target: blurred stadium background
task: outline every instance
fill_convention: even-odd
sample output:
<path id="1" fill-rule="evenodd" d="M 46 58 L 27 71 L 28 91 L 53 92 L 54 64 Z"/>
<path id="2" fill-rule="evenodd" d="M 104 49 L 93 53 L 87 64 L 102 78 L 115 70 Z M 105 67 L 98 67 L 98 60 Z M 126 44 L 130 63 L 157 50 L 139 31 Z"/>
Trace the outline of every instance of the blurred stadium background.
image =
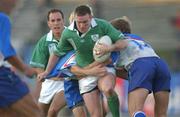
<path id="1" fill-rule="evenodd" d="M 172 89 L 168 113 L 169 117 L 179 117 L 180 115 L 180 77 L 180 29 L 179 33 L 172 24 L 172 20 L 176 15 L 179 10 L 180 13 L 180 0 L 18 0 L 16 8 L 12 11 L 11 15 L 12 23 L 12 40 L 14 45 L 19 53 L 27 63 L 29 62 L 33 48 L 35 44 L 41 36 L 48 32 L 46 21 L 46 15 L 48 10 L 52 8 L 60 8 L 64 12 L 65 16 L 66 25 L 68 25 L 68 19 L 69 15 L 76 5 L 83 4 L 89 4 L 93 9 L 95 17 L 103 18 L 107 20 L 110 20 L 114 18 L 119 17 L 126 15 L 132 20 L 132 32 L 140 35 L 152 45 L 161 57 L 165 59 L 168 63 L 171 71 L 172 77 Z M 122 117 L 127 117 L 127 81 L 119 80 L 116 88 L 119 93 L 121 104 Z M 145 110 L 149 117 L 153 117 L 153 97 L 154 96 L 150 95 L 147 101 L 145 106 Z M 71 111 L 65 108 L 60 112 L 59 117 L 71 117 L 72 115 Z M 33 89 L 34 84 L 34 80 L 24 80 L 30 84 L 29 86 Z M 107 117 L 111 117 L 110 113 Z"/>

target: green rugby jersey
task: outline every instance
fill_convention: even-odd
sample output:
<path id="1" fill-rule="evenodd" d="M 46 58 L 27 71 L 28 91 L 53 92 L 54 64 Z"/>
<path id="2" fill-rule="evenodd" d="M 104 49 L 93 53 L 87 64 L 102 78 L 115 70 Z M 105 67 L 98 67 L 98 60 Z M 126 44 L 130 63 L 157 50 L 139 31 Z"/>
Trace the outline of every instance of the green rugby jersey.
<path id="1" fill-rule="evenodd" d="M 60 42 L 58 44 L 57 48 L 54 52 L 56 55 L 61 56 L 65 54 L 70 50 L 74 49 L 76 52 L 76 61 L 79 66 L 83 67 L 88 65 L 94 61 L 93 54 L 93 48 L 95 44 L 96 41 L 101 37 L 105 35 L 107 35 L 111 38 L 113 43 L 120 39 L 124 39 L 124 35 L 113 27 L 110 23 L 106 21 L 101 19 L 93 18 L 91 22 L 91 28 L 85 33 L 80 36 L 79 35 L 78 31 L 74 28 L 74 22 L 67 28 L 64 30 L 61 36 Z"/>
<path id="2" fill-rule="evenodd" d="M 48 34 L 52 35 L 52 31 L 51 33 L 49 33 L 43 36 L 38 42 L 35 47 L 33 51 L 32 57 L 30 61 L 30 65 L 33 67 L 45 69 L 48 63 L 49 57 L 52 52 L 53 54 L 53 52 L 58 44 L 58 41 L 55 39 L 53 39 L 53 36 L 50 36 L 50 38 Z"/>

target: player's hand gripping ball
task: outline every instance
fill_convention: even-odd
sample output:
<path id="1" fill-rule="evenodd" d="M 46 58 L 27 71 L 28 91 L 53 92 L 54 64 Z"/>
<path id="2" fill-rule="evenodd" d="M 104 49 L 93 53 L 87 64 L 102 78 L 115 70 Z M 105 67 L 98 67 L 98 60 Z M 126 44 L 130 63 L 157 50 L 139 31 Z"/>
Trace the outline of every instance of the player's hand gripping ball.
<path id="1" fill-rule="evenodd" d="M 98 46 L 96 45 L 100 44 L 104 44 L 109 46 L 112 45 L 112 41 L 110 37 L 106 35 L 104 36 L 103 36 L 96 42 L 94 47 L 93 50 L 93 56 L 95 60 L 95 61 L 99 62 L 103 62 L 109 59 L 111 54 L 109 51 L 109 53 L 105 53 L 104 55 L 97 54 L 99 50 Z"/>

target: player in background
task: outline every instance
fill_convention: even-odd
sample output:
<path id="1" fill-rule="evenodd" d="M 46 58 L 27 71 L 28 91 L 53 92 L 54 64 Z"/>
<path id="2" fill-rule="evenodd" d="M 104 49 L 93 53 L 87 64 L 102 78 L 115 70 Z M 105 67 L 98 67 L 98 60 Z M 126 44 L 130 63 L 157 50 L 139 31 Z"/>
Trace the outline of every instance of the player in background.
<path id="1" fill-rule="evenodd" d="M 43 111 L 46 116 L 51 117 L 56 117 L 60 109 L 61 109 L 66 105 L 66 101 L 67 99 L 67 104 L 70 109 L 72 109 L 73 112 L 76 117 L 85 117 L 85 112 L 84 110 L 82 97 L 80 95 L 78 87 L 74 86 L 79 82 L 75 81 L 64 81 L 59 79 L 61 78 L 52 78 L 50 79 L 45 79 L 45 80 L 42 84 L 41 90 L 39 98 L 39 105 Z M 33 52 L 32 58 L 30 62 L 31 66 L 33 66 L 37 71 L 39 73 L 43 72 L 46 68 L 49 58 L 54 50 L 55 50 L 58 43 L 63 30 L 64 30 L 64 17 L 63 12 L 57 9 L 51 9 L 48 13 L 47 18 L 47 22 L 50 29 L 50 32 L 42 37 L 38 42 Z M 37 88 L 40 89 L 41 83 L 38 83 L 42 81 L 37 81 Z M 64 92 L 67 93 L 68 97 L 70 95 L 72 96 L 67 98 Z M 76 93 L 76 95 L 72 94 L 69 93 Z M 73 92 L 73 91 L 77 91 L 78 92 Z M 38 94 L 39 92 L 35 93 Z"/>
<path id="2" fill-rule="evenodd" d="M 57 9 L 53 9 L 49 11 L 47 17 L 47 23 L 50 29 L 50 33 L 46 34 L 40 39 L 35 47 L 30 63 L 31 66 L 35 68 L 38 73 L 39 73 L 43 72 L 46 67 L 47 63 L 48 63 L 48 59 L 50 55 L 54 49 L 58 42 L 61 35 L 61 33 L 64 29 L 64 16 L 62 12 L 59 10 Z M 37 81 L 37 87 L 35 91 L 36 91 L 36 95 L 39 97 L 38 102 L 39 107 L 43 110 L 44 114 L 49 117 L 56 117 L 60 109 L 62 109 L 66 104 L 66 102 L 64 96 L 64 85 L 63 81 L 56 81 L 51 79 L 47 79 L 42 83 L 42 85 L 40 81 Z"/>
<path id="3" fill-rule="evenodd" d="M 1 6 L 0 8 L 1 12 L 0 13 L 0 60 L 0 115 L 4 117 L 16 117 L 14 116 L 23 117 L 43 117 L 43 116 L 40 110 L 36 104 L 26 84 L 22 81 L 21 81 L 20 77 L 11 70 L 11 65 L 21 72 L 25 74 L 26 76 L 31 77 L 36 74 L 35 70 L 34 70 L 22 62 L 22 60 L 17 56 L 16 52 L 11 43 L 11 26 L 10 21 L 8 16 L 12 10 L 13 6 L 16 4 L 16 0 L 1 0 L 1 4 L 5 5 L 5 9 L 1 9 Z"/>
<path id="4" fill-rule="evenodd" d="M 101 44 L 102 45 L 97 45 L 99 50 L 97 53 L 98 55 L 102 55 L 107 52 L 118 51 L 120 51 L 120 56 L 117 61 L 115 67 L 118 68 L 124 69 L 128 72 L 128 76 L 127 78 L 129 82 L 128 93 L 128 108 L 130 117 L 146 117 L 146 115 L 143 111 L 143 109 L 144 103 L 149 93 L 153 92 L 155 100 L 155 117 L 167 117 L 167 112 L 169 100 L 170 86 L 170 80 L 171 78 L 169 70 L 167 65 L 155 52 L 149 44 L 142 40 L 138 40 L 128 35 L 126 40 L 118 41 L 118 43 L 116 43 L 110 46 L 105 45 Z M 121 30 L 125 30 L 124 26 L 128 26 L 126 32 L 131 33 L 130 28 L 127 20 L 121 18 L 119 19 L 115 19 L 110 22 L 116 27 Z"/>

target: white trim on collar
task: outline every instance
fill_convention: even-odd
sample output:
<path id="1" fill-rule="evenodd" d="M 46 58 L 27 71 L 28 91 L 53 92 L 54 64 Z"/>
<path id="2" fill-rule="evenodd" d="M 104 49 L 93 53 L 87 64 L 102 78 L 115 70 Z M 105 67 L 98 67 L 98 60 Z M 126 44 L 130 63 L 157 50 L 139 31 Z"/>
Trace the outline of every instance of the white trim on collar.
<path id="1" fill-rule="evenodd" d="M 73 19 L 72 23 L 68 26 L 68 29 L 73 30 L 74 30 L 74 25 L 75 21 Z"/>
<path id="2" fill-rule="evenodd" d="M 91 25 L 92 29 L 93 27 L 97 26 L 97 24 L 94 18 L 92 18 L 91 23 Z M 74 25 L 75 21 L 73 19 L 73 22 L 69 25 L 68 29 L 73 30 L 74 30 Z"/>
<path id="3" fill-rule="evenodd" d="M 53 33 L 51 29 L 47 35 L 46 40 L 47 41 L 58 41 L 54 39 L 53 38 Z M 65 25 L 64 28 L 67 28 Z"/>
<path id="4" fill-rule="evenodd" d="M 91 23 L 92 28 L 93 27 L 97 26 L 97 24 L 94 18 L 92 18 Z"/>
<path id="5" fill-rule="evenodd" d="M 47 41 L 52 41 L 53 40 L 53 36 L 52 31 L 51 29 L 47 35 L 46 40 Z"/>
<path id="6" fill-rule="evenodd" d="M 53 38 L 53 33 L 51 29 L 47 35 L 46 40 L 47 41 L 59 42 L 57 40 Z"/>

